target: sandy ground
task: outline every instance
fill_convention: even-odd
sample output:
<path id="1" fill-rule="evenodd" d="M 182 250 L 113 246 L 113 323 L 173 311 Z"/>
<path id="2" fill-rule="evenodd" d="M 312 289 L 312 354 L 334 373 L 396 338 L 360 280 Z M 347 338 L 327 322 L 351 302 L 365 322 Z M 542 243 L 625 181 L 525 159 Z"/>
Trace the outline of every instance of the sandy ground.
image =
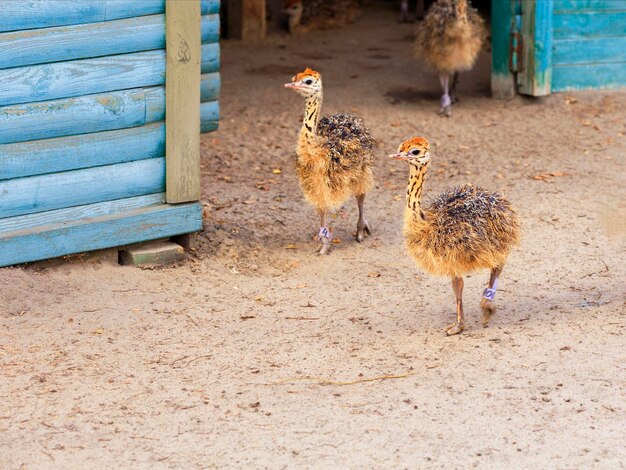
<path id="1" fill-rule="evenodd" d="M 0 468 L 469 468 L 622 468 L 626 465 L 624 377 L 626 203 L 624 126 L 625 92 L 589 92 L 501 102 L 489 99 L 489 60 L 486 52 L 475 71 L 461 78 L 462 100 L 449 120 L 436 115 L 439 90 L 436 76 L 412 60 L 411 25 L 396 25 L 394 10 L 373 11 L 347 29 L 292 38 L 275 37 L 262 46 L 224 43 L 222 130 L 203 137 L 203 177 L 206 224 L 198 250 L 179 266 L 148 270 L 116 265 L 114 252 L 0 270 Z M 404 253 L 401 230 L 407 167 L 384 158 L 402 139 L 418 133 L 435 143 L 426 194 L 466 181 L 505 192 L 518 209 L 524 223 L 524 240 L 506 265 L 498 295 L 499 311 L 488 329 L 480 327 L 478 303 L 488 273 L 476 273 L 465 280 L 467 331 L 456 337 L 444 337 L 443 328 L 454 316 L 453 296 L 449 280 L 422 274 Z M 357 222 L 352 200 L 332 219 L 339 242 L 329 257 L 314 256 L 317 219 L 298 191 L 292 162 L 303 102 L 281 84 L 306 65 L 324 72 L 326 112 L 352 111 L 364 117 L 378 141 L 377 186 L 365 203 L 375 234 L 360 246 L 351 239 Z"/>

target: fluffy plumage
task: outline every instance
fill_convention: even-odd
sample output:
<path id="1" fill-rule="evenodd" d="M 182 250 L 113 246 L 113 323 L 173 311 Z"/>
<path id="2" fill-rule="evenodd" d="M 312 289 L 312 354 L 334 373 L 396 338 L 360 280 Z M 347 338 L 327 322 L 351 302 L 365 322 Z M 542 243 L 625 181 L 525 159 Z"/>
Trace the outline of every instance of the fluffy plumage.
<path id="1" fill-rule="evenodd" d="M 468 0 L 437 0 L 429 9 L 424 19 L 419 25 L 416 36 L 415 47 L 416 58 L 423 58 L 432 68 L 441 73 L 451 73 L 469 70 L 474 64 L 486 36 L 485 22 L 475 9 L 470 6 Z"/>
<path id="2" fill-rule="evenodd" d="M 431 199 L 421 207 L 423 218 L 418 217 L 416 213 L 408 208 L 405 217 L 405 238 L 408 251 L 414 259 L 425 271 L 435 274 L 454 277 L 459 277 L 478 269 L 491 269 L 503 265 L 510 251 L 519 241 L 519 222 L 517 216 L 510 203 L 499 194 L 468 185 L 448 189 Z"/>
<path id="3" fill-rule="evenodd" d="M 307 201 L 320 210 L 332 210 L 344 203 L 349 196 L 368 193 L 373 184 L 373 149 L 374 141 L 361 118 L 347 114 L 320 117 L 317 128 L 317 135 L 313 137 L 301 133 L 297 149 L 296 167 L 301 188 Z"/>
<path id="4" fill-rule="evenodd" d="M 284 86 L 291 89 L 306 98 L 304 118 L 296 149 L 297 158 L 296 163 L 300 186 L 306 199 L 316 208 L 320 218 L 320 229 L 318 235 L 321 244 L 318 254 L 325 254 L 329 253 L 332 230 L 328 224 L 328 215 L 331 210 L 344 203 L 350 195 L 355 195 L 359 213 L 356 235 L 357 241 L 362 242 L 372 231 L 364 215 L 364 200 L 373 183 L 372 165 L 373 161 L 372 151 L 374 142 L 368 130 L 360 118 L 347 114 L 320 117 L 323 99 L 322 82 L 320 74 L 308 68 L 303 72 L 296 75 Z"/>

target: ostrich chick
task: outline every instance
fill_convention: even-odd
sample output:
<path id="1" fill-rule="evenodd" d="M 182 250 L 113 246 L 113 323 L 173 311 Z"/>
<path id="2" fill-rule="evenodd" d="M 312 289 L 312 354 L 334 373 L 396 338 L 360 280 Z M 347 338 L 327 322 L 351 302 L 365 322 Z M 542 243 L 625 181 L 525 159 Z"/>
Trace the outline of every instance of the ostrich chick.
<path id="1" fill-rule="evenodd" d="M 410 175 L 406 199 L 404 230 L 406 245 L 411 256 L 422 269 L 433 274 L 450 276 L 456 300 L 457 320 L 445 330 L 448 335 L 459 334 L 464 328 L 464 321 L 462 300 L 463 276 L 478 269 L 491 269 L 491 275 L 480 304 L 483 315 L 482 322 L 485 327 L 496 310 L 494 302 L 498 280 L 509 252 L 519 243 L 520 231 L 517 215 L 507 200 L 498 194 L 467 185 L 446 190 L 421 207 L 421 195 L 426 172 L 430 160 L 429 143 L 425 138 L 417 137 L 401 143 L 397 153 L 390 155 L 392 159 L 407 161 L 410 166 Z"/>
<path id="2" fill-rule="evenodd" d="M 416 58 L 424 58 L 428 65 L 438 72 L 443 92 L 441 99 L 441 112 L 446 116 L 451 116 L 451 103 L 456 100 L 456 90 L 459 72 L 470 70 L 473 66 L 484 41 L 486 34 L 485 24 L 483 19 L 474 8 L 469 5 L 469 0 L 437 0 L 429 9 L 424 20 L 420 25 L 417 31 L 415 46 Z"/>
<path id="3" fill-rule="evenodd" d="M 305 197 L 316 209 L 321 219 L 318 237 L 320 242 L 318 254 L 328 254 L 332 236 L 328 223 L 328 213 L 344 203 L 351 194 L 356 196 L 359 213 L 356 236 L 357 241 L 361 242 L 372 231 L 364 216 L 364 197 L 373 184 L 373 175 L 372 171 L 373 157 L 372 151 L 374 142 L 363 122 L 360 118 L 346 114 L 319 117 L 322 105 L 322 79 L 319 73 L 308 68 L 304 72 L 297 74 L 286 86 L 306 98 L 305 114 L 296 149 L 297 158 L 296 163 L 299 182 Z"/>
<path id="4" fill-rule="evenodd" d="M 322 30 L 342 27 L 353 22 L 359 14 L 359 6 L 357 0 L 285 0 L 284 5 L 284 11 L 287 17 L 288 23 L 288 29 L 290 34 L 303 33 L 315 30 Z"/>

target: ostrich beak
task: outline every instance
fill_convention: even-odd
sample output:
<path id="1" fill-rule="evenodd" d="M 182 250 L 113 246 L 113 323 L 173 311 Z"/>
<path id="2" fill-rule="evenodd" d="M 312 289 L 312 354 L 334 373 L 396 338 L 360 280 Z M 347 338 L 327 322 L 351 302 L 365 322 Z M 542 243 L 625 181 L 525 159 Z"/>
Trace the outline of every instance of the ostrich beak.
<path id="1" fill-rule="evenodd" d="M 408 155 L 405 153 L 395 153 L 388 156 L 389 159 L 400 160 L 406 160 L 408 159 Z"/>
<path id="2" fill-rule="evenodd" d="M 285 88 L 296 89 L 296 90 L 301 88 L 299 85 L 299 83 L 291 82 L 287 83 L 285 83 L 284 86 Z"/>

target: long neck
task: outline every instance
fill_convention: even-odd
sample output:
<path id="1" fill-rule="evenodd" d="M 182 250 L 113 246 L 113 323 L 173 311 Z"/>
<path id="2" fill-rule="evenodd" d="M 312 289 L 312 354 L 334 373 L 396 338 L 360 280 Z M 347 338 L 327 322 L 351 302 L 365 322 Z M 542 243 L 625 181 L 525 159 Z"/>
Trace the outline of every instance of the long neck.
<path id="1" fill-rule="evenodd" d="M 322 105 L 323 97 L 321 91 L 320 92 L 306 99 L 305 113 L 303 123 L 302 132 L 308 136 L 315 136 L 317 131 L 317 126 Z"/>
<path id="2" fill-rule="evenodd" d="M 410 175 L 407 189 L 406 204 L 407 211 L 411 211 L 418 215 L 419 218 L 423 218 L 420 208 L 420 203 L 428 162 L 418 167 L 410 164 Z"/>

